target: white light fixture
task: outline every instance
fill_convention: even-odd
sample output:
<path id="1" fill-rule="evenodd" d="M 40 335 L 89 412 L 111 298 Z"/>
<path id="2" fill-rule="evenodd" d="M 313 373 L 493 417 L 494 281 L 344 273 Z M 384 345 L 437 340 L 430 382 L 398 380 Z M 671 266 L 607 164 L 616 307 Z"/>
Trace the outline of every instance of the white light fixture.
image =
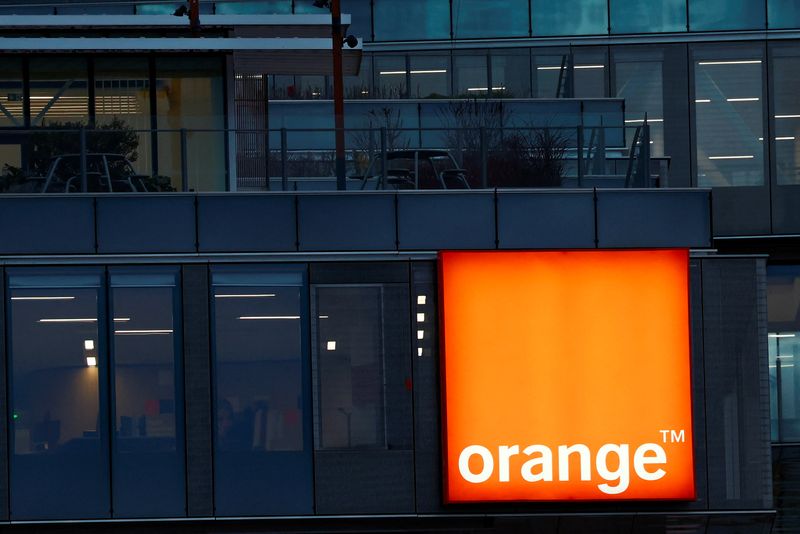
<path id="1" fill-rule="evenodd" d="M 115 335 L 165 335 L 174 333 L 172 329 L 145 329 L 141 330 L 115 330 Z"/>
<path id="2" fill-rule="evenodd" d="M 29 296 L 25 297 L 21 296 L 11 297 L 11 301 L 54 301 L 73 300 L 76 298 L 73 296 Z"/>
<path id="3" fill-rule="evenodd" d="M 790 333 L 783 334 L 777 333 L 769 333 L 768 336 L 770 338 L 791 338 L 796 337 L 796 334 Z"/>
<path id="4" fill-rule="evenodd" d="M 711 160 L 725 160 L 748 159 L 753 159 L 755 155 L 733 155 L 729 156 L 709 156 L 708 159 Z"/>
<path id="5" fill-rule="evenodd" d="M 409 74 L 434 74 L 447 73 L 447 69 L 428 69 L 424 70 L 411 70 Z M 403 70 L 399 71 L 380 71 L 379 74 L 382 75 L 405 75 L 408 71 Z"/>
<path id="6" fill-rule="evenodd" d="M 327 341 L 326 347 L 328 351 L 335 351 L 336 349 L 336 341 Z"/>
<path id="7" fill-rule="evenodd" d="M 467 88 L 468 93 L 469 92 L 485 92 L 489 90 L 489 88 L 487 87 L 473 87 L 471 88 Z M 503 86 L 499 86 L 497 87 L 491 87 L 492 91 L 497 91 L 504 90 L 507 88 Z"/>
<path id="8" fill-rule="evenodd" d="M 421 323 L 425 321 L 425 314 L 423 313 L 417 313 L 416 316 L 417 322 Z"/>
<path id="9" fill-rule="evenodd" d="M 44 318 L 37 321 L 40 323 L 88 323 L 97 322 L 97 318 Z"/>
<path id="10" fill-rule="evenodd" d="M 418 340 L 422 340 L 424 337 L 424 330 L 418 330 L 417 333 L 417 338 Z"/>
<path id="11" fill-rule="evenodd" d="M 623 122 L 627 123 L 644 123 L 644 119 L 628 119 Z M 662 118 L 652 119 L 648 118 L 647 121 L 649 123 L 663 123 L 664 119 Z"/>
<path id="12" fill-rule="evenodd" d="M 741 98 L 727 98 L 726 101 L 729 102 L 755 102 L 760 100 L 760 98 L 756 97 L 745 97 Z"/>
<path id="13" fill-rule="evenodd" d="M 792 359 L 795 357 L 792 355 L 780 355 L 775 357 L 777 358 L 775 359 Z"/>
<path id="14" fill-rule="evenodd" d="M 760 64 L 763 62 L 760 60 L 732 60 L 730 61 L 702 61 L 698 62 L 698 65 L 708 66 L 709 65 L 732 65 L 755 64 Z"/>
<path id="15" fill-rule="evenodd" d="M 795 136 L 784 136 L 780 137 L 776 137 L 775 140 L 778 141 L 785 141 L 794 140 L 796 139 Z"/>
<path id="16" fill-rule="evenodd" d="M 422 357 L 423 355 L 423 348 L 421 347 L 419 347 L 417 353 L 418 351 L 418 357 Z"/>
<path id="17" fill-rule="evenodd" d="M 327 319 L 330 317 L 327 315 L 319 315 L 319 319 Z"/>
<path id="18" fill-rule="evenodd" d="M 85 350 L 94 350 L 95 346 L 94 344 L 94 340 L 90 339 L 88 339 L 84 341 L 84 346 Z"/>
<path id="19" fill-rule="evenodd" d="M 785 119 L 796 118 L 800 118 L 800 114 L 790 114 L 786 115 L 775 115 L 774 118 L 777 119 Z"/>
<path id="20" fill-rule="evenodd" d="M 301 316 L 241 316 L 237 318 L 240 320 L 299 320 Z"/>
<path id="21" fill-rule="evenodd" d="M 604 69 L 605 67 L 604 65 L 596 64 L 589 64 L 587 65 L 575 65 L 573 69 Z M 543 66 L 537 67 L 537 70 L 561 70 L 563 66 L 557 65 L 559 66 Z M 566 65 L 564 68 L 567 69 Z"/>
<path id="22" fill-rule="evenodd" d="M 261 294 L 219 294 L 215 295 L 215 298 L 266 298 L 275 297 L 276 295 L 272 293 L 265 293 Z"/>
<path id="23" fill-rule="evenodd" d="M 132 319 L 129 317 L 121 317 L 117 318 L 113 318 L 114 322 L 128 322 Z"/>
<path id="24" fill-rule="evenodd" d="M 418 295 L 417 298 L 417 304 L 420 305 L 425 305 L 426 303 L 426 295 Z"/>
<path id="25" fill-rule="evenodd" d="M 97 358 L 93 356 L 87 356 L 86 359 L 86 365 L 89 367 L 96 367 L 97 365 Z"/>
<path id="26" fill-rule="evenodd" d="M 696 98 L 695 103 L 710 103 L 711 101 L 711 99 L 697 99 Z"/>
<path id="27" fill-rule="evenodd" d="M 379 75 L 402 75 L 407 74 L 405 70 L 401 71 L 380 71 Z"/>

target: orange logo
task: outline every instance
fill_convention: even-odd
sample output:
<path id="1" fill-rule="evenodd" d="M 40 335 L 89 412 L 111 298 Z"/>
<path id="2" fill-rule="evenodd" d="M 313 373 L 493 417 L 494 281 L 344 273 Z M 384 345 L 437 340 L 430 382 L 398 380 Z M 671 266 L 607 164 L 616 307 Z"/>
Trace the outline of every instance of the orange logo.
<path id="1" fill-rule="evenodd" d="M 440 256 L 441 315 L 443 336 L 443 391 L 445 420 L 445 498 L 447 502 L 672 499 L 695 499 L 691 407 L 688 260 L 687 250 L 642 250 L 632 251 L 508 252 L 443 252 Z"/>

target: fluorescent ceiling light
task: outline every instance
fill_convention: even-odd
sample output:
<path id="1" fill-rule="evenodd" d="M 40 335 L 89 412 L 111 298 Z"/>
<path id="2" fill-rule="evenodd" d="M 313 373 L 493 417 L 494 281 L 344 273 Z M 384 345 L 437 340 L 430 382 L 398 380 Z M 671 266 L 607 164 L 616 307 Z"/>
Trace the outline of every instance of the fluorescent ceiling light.
<path id="1" fill-rule="evenodd" d="M 115 330 L 115 335 L 165 335 L 174 333 L 172 329 L 146 329 L 142 330 Z"/>
<path id="2" fill-rule="evenodd" d="M 447 69 L 429 69 L 425 70 L 411 70 L 409 74 L 430 74 L 447 73 Z M 404 70 L 398 71 L 380 71 L 379 74 L 382 75 L 404 75 L 408 72 Z"/>
<path id="3" fill-rule="evenodd" d="M 754 64 L 760 64 L 763 62 L 760 60 L 731 60 L 729 61 L 702 61 L 698 62 L 698 65 L 731 65 Z"/>
<path id="4" fill-rule="evenodd" d="M 418 351 L 418 357 L 422 357 L 423 355 L 423 348 L 419 347 L 417 353 Z"/>
<path id="5" fill-rule="evenodd" d="M 87 356 L 86 359 L 86 365 L 90 367 L 96 367 L 97 365 L 97 358 L 93 356 Z"/>
<path id="6" fill-rule="evenodd" d="M 769 333 L 768 336 L 770 338 L 791 338 L 796 337 L 796 334 L 792 333 L 781 334 L 779 333 Z"/>
<path id="7" fill-rule="evenodd" d="M 240 320 L 296 320 L 300 319 L 300 316 L 241 316 L 237 318 Z"/>
<path id="8" fill-rule="evenodd" d="M 85 350 L 93 350 L 95 346 L 94 345 L 94 340 L 90 339 L 88 339 L 84 341 L 84 346 Z"/>
<path id="9" fill-rule="evenodd" d="M 697 99 L 696 98 L 695 103 L 709 103 L 712 101 L 709 99 Z"/>
<path id="10" fill-rule="evenodd" d="M 264 293 L 262 294 L 219 294 L 215 295 L 215 298 L 268 298 L 277 296 L 273 293 Z"/>
<path id="11" fill-rule="evenodd" d="M 423 313 L 417 313 L 416 316 L 416 320 L 421 323 L 425 321 L 425 314 Z"/>
<path id="12" fill-rule="evenodd" d="M 794 140 L 796 139 L 795 136 L 784 136 L 780 137 L 776 137 L 775 140 L 778 141 L 785 141 Z"/>
<path id="13" fill-rule="evenodd" d="M 335 351 L 336 349 L 336 341 L 327 341 L 326 347 L 328 351 Z"/>
<path id="14" fill-rule="evenodd" d="M 11 301 L 56 301 L 69 300 L 73 300 L 76 298 L 73 296 L 19 296 L 15 297 L 11 297 Z"/>
<path id="15" fill-rule="evenodd" d="M 327 319 L 330 317 L 327 315 L 319 315 L 319 319 Z"/>
<path id="16" fill-rule="evenodd" d="M 487 87 L 473 87 L 471 88 L 467 88 L 468 93 L 469 92 L 484 92 L 489 90 L 489 88 Z M 490 88 L 494 91 L 504 90 L 507 88 L 504 86 L 499 86 Z"/>
<path id="17" fill-rule="evenodd" d="M 757 97 L 745 97 L 743 98 L 727 98 L 726 101 L 729 102 L 751 102 L 758 101 L 761 99 Z"/>
<path id="18" fill-rule="evenodd" d="M 44 318 L 37 321 L 40 323 L 90 323 L 97 322 L 97 318 Z"/>
<path id="19" fill-rule="evenodd" d="M 795 357 L 792 355 L 780 355 L 775 357 L 777 358 L 775 359 L 792 359 Z"/>
<path id="20" fill-rule="evenodd" d="M 424 337 L 424 330 L 418 330 L 417 333 L 417 338 L 418 340 L 422 340 Z"/>
<path id="21" fill-rule="evenodd" d="M 797 118 L 800 118 L 800 114 L 790 114 L 788 115 L 775 115 L 774 118 L 777 119 Z"/>
<path id="22" fill-rule="evenodd" d="M 417 304 L 420 305 L 425 305 L 426 303 L 426 295 L 418 295 L 417 300 Z"/>
<path id="23" fill-rule="evenodd" d="M 747 159 L 753 159 L 755 155 L 734 155 L 730 156 L 711 156 L 707 158 L 710 160 L 724 160 Z"/>
<path id="24" fill-rule="evenodd" d="M 627 123 L 644 123 L 644 119 L 628 119 L 623 122 Z M 665 120 L 663 118 L 651 119 L 648 118 L 647 121 L 649 123 L 661 123 Z"/>
<path id="25" fill-rule="evenodd" d="M 122 317 L 118 318 L 113 318 L 114 322 L 128 322 L 132 319 L 129 317 Z"/>

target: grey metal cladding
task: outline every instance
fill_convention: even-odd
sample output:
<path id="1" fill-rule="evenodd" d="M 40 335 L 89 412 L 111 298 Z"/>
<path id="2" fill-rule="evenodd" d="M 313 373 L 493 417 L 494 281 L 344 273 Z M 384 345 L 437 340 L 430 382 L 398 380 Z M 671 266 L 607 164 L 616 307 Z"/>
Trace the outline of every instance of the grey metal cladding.
<path id="1" fill-rule="evenodd" d="M 276 252 L 295 251 L 297 247 L 295 196 L 286 194 L 257 194 L 249 193 L 241 195 L 228 193 L 217 195 L 198 195 L 198 247 L 200 252 Z"/>
<path id="2" fill-rule="evenodd" d="M 398 249 L 403 250 L 476 249 L 496 249 L 495 210 L 494 192 L 451 191 L 441 192 L 426 191 L 398 193 Z"/>
<path id="3" fill-rule="evenodd" d="M 396 250 L 395 208 L 394 193 L 372 193 L 358 192 L 360 193 L 298 194 L 298 231 L 299 251 L 375 251 Z"/>
<path id="4" fill-rule="evenodd" d="M 595 217 L 594 194 L 592 190 L 574 191 L 552 191 L 548 190 L 526 191 L 497 191 L 497 201 L 498 249 L 560 249 L 595 248 Z"/>
<path id="5" fill-rule="evenodd" d="M 99 253 L 196 253 L 195 195 L 170 194 L 169 196 L 156 195 L 148 196 L 102 196 L 97 198 L 97 240 Z"/>
<path id="6" fill-rule="evenodd" d="M 0 253 L 11 254 L 83 254 L 95 252 L 95 239 L 94 198 L 85 196 L 55 197 L 22 198 L 8 197 L 0 199 L 0 225 L 4 230 L 0 235 Z"/>
<path id="7" fill-rule="evenodd" d="M 711 227 L 710 194 L 709 190 L 612 190 L 596 189 L 598 248 L 670 247 L 684 247 L 705 248 L 711 246 Z"/>

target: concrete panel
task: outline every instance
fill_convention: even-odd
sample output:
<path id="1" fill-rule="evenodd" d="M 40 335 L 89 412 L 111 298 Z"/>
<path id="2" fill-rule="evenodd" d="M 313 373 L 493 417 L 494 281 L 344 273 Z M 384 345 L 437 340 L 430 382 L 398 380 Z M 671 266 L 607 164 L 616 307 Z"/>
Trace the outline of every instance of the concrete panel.
<path id="1" fill-rule="evenodd" d="M 11 254 L 83 254 L 95 252 L 94 198 L 83 196 L 41 196 L 32 198 L 7 197 L 0 199 L 0 225 L 4 230 L 0 235 L 0 253 Z"/>
<path id="2" fill-rule="evenodd" d="M 438 192 L 426 191 L 398 193 L 398 246 L 400 250 L 483 249 L 496 249 L 496 231 L 494 193 L 485 191 L 477 192 Z"/>
<path id="3" fill-rule="evenodd" d="M 599 248 L 674 247 L 704 248 L 711 246 L 711 224 L 709 190 L 597 190 L 597 228 Z"/>
<path id="4" fill-rule="evenodd" d="M 298 196 L 298 217 L 299 251 L 359 251 L 392 250 L 396 249 L 395 208 L 394 193 L 361 193 L 302 194 Z"/>
<path id="5" fill-rule="evenodd" d="M 282 194 L 246 194 L 240 195 L 228 193 L 223 195 L 198 196 L 198 246 L 200 252 L 274 252 L 295 251 L 297 246 L 295 196 Z"/>
<path id="6" fill-rule="evenodd" d="M 97 237 L 99 253 L 189 253 L 196 252 L 195 195 L 171 195 L 127 196 L 102 196 L 97 198 Z"/>
<path id="7" fill-rule="evenodd" d="M 562 191 L 539 190 L 535 191 L 497 191 L 497 202 L 498 249 L 554 249 L 595 248 L 595 217 L 594 194 L 592 190 L 574 191 Z"/>

